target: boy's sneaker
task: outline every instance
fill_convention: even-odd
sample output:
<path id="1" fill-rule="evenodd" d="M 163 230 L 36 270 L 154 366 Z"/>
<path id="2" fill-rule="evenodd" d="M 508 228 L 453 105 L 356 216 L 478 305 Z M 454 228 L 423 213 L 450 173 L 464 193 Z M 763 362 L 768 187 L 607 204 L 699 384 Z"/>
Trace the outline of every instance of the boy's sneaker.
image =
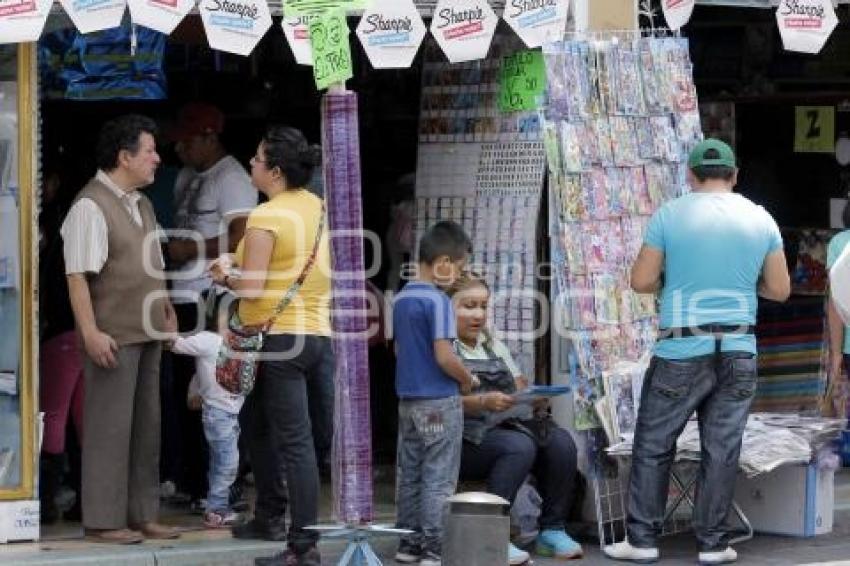
<path id="1" fill-rule="evenodd" d="M 724 551 L 700 552 L 698 559 L 700 565 L 712 565 L 729 563 L 737 561 L 737 552 L 730 547 L 727 547 Z"/>
<path id="2" fill-rule="evenodd" d="M 529 553 L 522 550 L 517 547 L 513 544 L 509 542 L 508 549 L 508 562 L 510 566 L 519 566 L 527 563 L 530 559 Z"/>
<path id="3" fill-rule="evenodd" d="M 420 545 L 415 544 L 404 541 L 401 541 L 395 555 L 396 562 L 404 564 L 411 564 L 419 562 L 422 556 L 422 549 Z"/>
<path id="4" fill-rule="evenodd" d="M 658 548 L 643 548 L 633 547 L 627 540 L 610 545 L 605 546 L 603 550 L 605 555 L 609 558 L 617 560 L 630 561 L 645 564 L 657 562 L 659 555 Z"/>
<path id="5" fill-rule="evenodd" d="M 538 535 L 536 543 L 536 553 L 541 556 L 562 559 L 572 559 L 582 557 L 583 553 L 582 547 L 570 537 L 566 533 L 563 529 L 545 529 Z"/>
<path id="6" fill-rule="evenodd" d="M 239 518 L 238 514 L 232 511 L 209 511 L 205 513 L 203 524 L 207 529 L 227 528 L 236 523 Z"/>
<path id="7" fill-rule="evenodd" d="M 423 553 L 419 562 L 419 566 L 441 566 L 441 558 L 440 554 L 432 550 L 428 550 Z"/>

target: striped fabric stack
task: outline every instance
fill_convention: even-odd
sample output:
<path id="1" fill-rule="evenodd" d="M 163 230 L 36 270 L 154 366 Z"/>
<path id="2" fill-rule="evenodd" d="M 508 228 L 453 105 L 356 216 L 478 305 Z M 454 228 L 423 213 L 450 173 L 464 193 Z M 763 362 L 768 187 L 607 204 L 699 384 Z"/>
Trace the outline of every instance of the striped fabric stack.
<path id="1" fill-rule="evenodd" d="M 327 93 L 322 102 L 322 134 L 324 162 L 323 166 L 331 244 L 333 279 L 333 308 L 332 312 L 333 342 L 336 359 L 335 385 L 336 389 L 333 480 L 335 513 L 337 519 L 346 525 L 368 523 L 373 519 L 371 441 L 367 331 L 368 327 L 365 285 L 360 164 L 357 97 L 354 92 Z"/>
<path id="2" fill-rule="evenodd" d="M 824 345 L 824 298 L 820 296 L 793 296 L 786 304 L 762 302 L 759 307 L 759 318 L 756 330 L 759 354 L 759 382 L 757 395 L 752 408 L 752 412 L 809 412 L 817 409 L 818 398 L 823 386 L 821 375 L 821 362 Z"/>

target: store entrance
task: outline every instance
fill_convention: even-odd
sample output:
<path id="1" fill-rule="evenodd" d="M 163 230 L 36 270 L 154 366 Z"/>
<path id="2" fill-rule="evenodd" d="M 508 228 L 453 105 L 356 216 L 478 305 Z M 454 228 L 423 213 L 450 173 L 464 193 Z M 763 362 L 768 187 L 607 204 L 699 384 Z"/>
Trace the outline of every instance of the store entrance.
<path id="1" fill-rule="evenodd" d="M 163 133 L 171 130 L 182 107 L 199 100 L 219 108 L 226 119 L 221 141 L 228 155 L 232 156 L 247 170 L 264 130 L 271 124 L 285 124 L 301 130 L 312 144 L 320 144 L 320 96 L 316 91 L 310 67 L 298 66 L 278 33 L 269 33 L 248 59 L 209 50 L 199 18 L 190 15 L 170 37 L 146 38 L 139 34 L 135 61 L 142 57 L 146 74 L 131 76 L 119 72 L 129 61 L 129 30 L 83 38 L 70 26 L 46 34 L 39 45 L 41 60 L 41 163 L 42 167 L 40 297 L 42 357 L 68 354 L 56 349 L 73 336 L 74 321 L 65 284 L 60 226 L 76 195 L 95 172 L 95 147 L 99 127 L 107 120 L 130 112 L 154 118 Z M 384 242 L 399 204 L 412 196 L 412 176 L 416 162 L 421 65 L 402 71 L 373 71 L 362 51 L 354 47 L 355 78 L 347 86 L 359 94 L 364 227 Z M 164 355 L 161 370 L 162 445 L 160 470 L 165 495 L 200 500 L 205 491 L 203 434 L 199 413 L 188 413 L 186 395 L 190 375 L 178 375 L 170 355 Z M 370 344 L 374 463 L 391 471 L 395 447 L 394 359 L 390 347 L 379 339 Z M 61 380 L 73 378 L 42 374 L 42 399 L 61 389 L 68 416 L 63 437 L 51 445 L 60 458 L 48 459 L 47 470 L 57 469 L 56 497 L 79 491 L 79 427 L 74 426 L 81 404 L 81 388 L 59 388 Z M 165 135 L 156 146 L 162 160 L 153 184 L 143 190 L 154 206 L 159 224 L 166 229 L 175 227 L 174 183 L 183 164 Z M 387 245 L 381 251 L 366 244 L 367 263 L 377 264 L 377 274 L 369 280 L 375 290 L 385 290 L 389 274 Z M 130 99 L 109 93 L 142 93 Z M 74 519 L 78 509 L 65 509 L 66 516 Z M 322 194 L 320 175 L 312 189 Z M 42 369 L 57 367 L 53 363 L 42 363 Z M 243 465 L 242 477 L 251 470 Z M 96 60 L 84 60 L 95 52 Z"/>

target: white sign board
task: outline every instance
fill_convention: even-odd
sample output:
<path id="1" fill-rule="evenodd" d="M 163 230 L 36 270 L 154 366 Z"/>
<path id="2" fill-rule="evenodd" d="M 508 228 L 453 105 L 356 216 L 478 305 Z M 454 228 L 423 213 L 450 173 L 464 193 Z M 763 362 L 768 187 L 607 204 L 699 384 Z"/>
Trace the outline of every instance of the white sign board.
<path id="1" fill-rule="evenodd" d="M 831 198 L 829 205 L 830 228 L 835 229 L 844 229 L 843 214 L 844 209 L 847 205 L 849 199 L 839 198 Z"/>
<path id="2" fill-rule="evenodd" d="M 171 33 L 195 5 L 195 0 L 127 0 L 133 23 L 152 29 L 167 35 Z"/>
<path id="3" fill-rule="evenodd" d="M 59 0 L 62 6 L 79 32 L 84 34 L 120 26 L 126 7 L 126 0 Z"/>
<path id="4" fill-rule="evenodd" d="M 375 0 L 364 13 L 357 28 L 356 33 L 373 67 L 377 69 L 386 68 L 410 68 L 427 31 L 419 12 L 412 0 Z"/>
<path id="5" fill-rule="evenodd" d="M 662 8 L 664 16 L 669 28 L 673 30 L 678 30 L 688 23 L 693 12 L 696 0 L 662 0 Z"/>
<path id="6" fill-rule="evenodd" d="M 265 0 L 201 0 L 198 7 L 202 20 L 209 44 L 213 49 L 245 56 L 249 55 L 272 25 L 270 10 Z"/>
<path id="7" fill-rule="evenodd" d="M 498 18 L 486 0 L 439 0 L 432 17 L 431 32 L 450 62 L 455 63 L 482 59 L 486 57 L 498 22 Z"/>
<path id="8" fill-rule="evenodd" d="M 534 1 L 518 0 L 511 2 L 506 2 L 503 14 L 503 18 L 530 49 L 542 46 L 548 40 L 562 40 L 566 27 L 569 8 L 569 0 L 538 0 Z"/>
<path id="9" fill-rule="evenodd" d="M 0 0 L 0 43 L 34 42 L 38 40 L 46 22 L 53 0 Z"/>
<path id="10" fill-rule="evenodd" d="M 283 17 L 281 21 L 281 26 L 285 36 L 298 64 L 312 66 L 313 62 L 312 50 L 309 31 L 309 20 L 315 16 L 295 16 L 291 17 Z"/>
<path id="11" fill-rule="evenodd" d="M 837 25 L 838 21 L 831 0 L 781 0 L 776 11 L 777 21 L 784 48 L 789 51 L 816 54 L 820 52 Z"/>

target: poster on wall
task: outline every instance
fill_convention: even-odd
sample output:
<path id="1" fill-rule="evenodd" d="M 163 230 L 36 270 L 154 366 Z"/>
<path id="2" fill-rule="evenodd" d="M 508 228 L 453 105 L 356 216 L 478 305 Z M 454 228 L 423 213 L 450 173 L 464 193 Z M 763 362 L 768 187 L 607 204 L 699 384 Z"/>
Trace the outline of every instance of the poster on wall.
<path id="1" fill-rule="evenodd" d="M 314 16 L 306 16 L 291 16 L 282 18 L 281 24 L 284 34 L 296 60 L 299 65 L 313 66 L 313 58 L 309 32 L 309 22 Z"/>
<path id="2" fill-rule="evenodd" d="M 784 48 L 789 51 L 816 54 L 820 52 L 839 23 L 831 0 L 781 0 L 776 11 L 777 22 Z"/>
<path id="3" fill-rule="evenodd" d="M 58 0 L 78 30 L 84 34 L 119 26 L 123 17 L 126 7 L 126 0 Z"/>
<path id="4" fill-rule="evenodd" d="M 662 8 L 665 19 L 669 28 L 673 30 L 678 30 L 688 23 L 693 12 L 696 0 L 662 0 Z"/>
<path id="5" fill-rule="evenodd" d="M 271 15 L 267 2 L 263 0 L 201 0 L 198 7 L 210 46 L 214 49 L 245 56 L 249 55 L 272 25 Z"/>
<path id="6" fill-rule="evenodd" d="M 195 0 L 127 0 L 133 23 L 141 25 L 167 35 L 171 33 L 195 5 Z"/>
<path id="7" fill-rule="evenodd" d="M 375 0 L 364 13 L 357 28 L 356 33 L 373 67 L 377 69 L 386 68 L 410 68 L 427 31 L 419 12 L 412 0 Z"/>
<path id="8" fill-rule="evenodd" d="M 52 0 L 0 0 L 0 43 L 13 43 L 37 41 L 41 35 L 52 5 Z"/>
<path id="9" fill-rule="evenodd" d="M 498 22 L 498 18 L 486 0 L 440 0 L 434 10 L 430 31 L 450 62 L 457 63 L 482 59 L 487 56 Z"/>
<path id="10" fill-rule="evenodd" d="M 569 0 L 540 0 L 536 2 L 507 2 L 502 17 L 529 48 L 541 47 L 547 39 L 560 40 L 563 36 L 566 27 L 569 8 Z"/>

